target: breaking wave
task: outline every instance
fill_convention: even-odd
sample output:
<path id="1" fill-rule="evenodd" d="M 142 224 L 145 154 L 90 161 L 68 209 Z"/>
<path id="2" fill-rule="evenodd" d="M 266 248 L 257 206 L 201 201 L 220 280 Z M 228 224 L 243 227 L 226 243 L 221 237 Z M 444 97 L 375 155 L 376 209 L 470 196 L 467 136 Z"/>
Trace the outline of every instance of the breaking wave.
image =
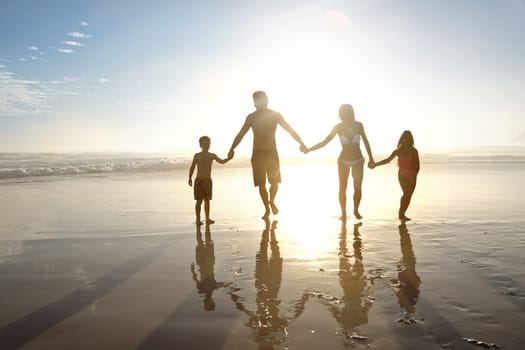
<path id="1" fill-rule="evenodd" d="M 190 159 L 183 157 L 156 155 L 118 154 L 23 154 L 5 153 L 0 155 L 0 179 L 43 176 L 62 175 L 70 175 L 104 173 L 126 172 L 137 171 L 165 171 L 188 168 Z"/>

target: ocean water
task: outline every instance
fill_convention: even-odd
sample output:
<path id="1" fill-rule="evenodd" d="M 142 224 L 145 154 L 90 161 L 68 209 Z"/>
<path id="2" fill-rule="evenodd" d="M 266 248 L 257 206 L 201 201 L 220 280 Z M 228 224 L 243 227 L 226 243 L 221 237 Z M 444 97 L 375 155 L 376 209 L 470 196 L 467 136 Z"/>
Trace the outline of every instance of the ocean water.
<path id="1" fill-rule="evenodd" d="M 179 157 L 171 155 L 153 154 L 140 154 L 122 153 L 118 154 L 104 153 L 78 153 L 64 154 L 42 153 L 0 153 L 0 179 L 12 178 L 63 175 L 70 175 L 123 172 L 136 171 L 160 171 L 180 169 L 188 166 L 188 157 Z"/>
<path id="2" fill-rule="evenodd" d="M 0 216 L 0 238 L 17 237 L 21 239 L 68 236 L 145 234 L 171 232 L 173 228 L 192 225 L 195 221 L 192 189 L 187 183 L 189 162 L 187 158 L 162 155 L 98 155 L 2 154 L 0 158 Z M 419 222 L 520 222 L 525 212 L 525 186 L 522 185 L 525 173 L 525 162 L 521 158 L 496 162 L 490 158 L 469 160 L 433 159 L 430 163 L 423 160 L 417 187 L 407 214 Z M 310 162 L 305 157 L 302 163 L 282 166 L 282 181 L 276 202 L 281 209 L 281 217 L 301 225 L 305 222 L 339 217 L 337 168 L 335 164 Z M 213 169 L 214 187 L 214 198 L 211 203 L 212 216 L 217 219 L 217 225 L 250 225 L 263 214 L 258 192 L 253 186 L 250 168 L 216 164 Z M 365 172 L 360 211 L 370 225 L 396 219 L 401 192 L 397 179 L 397 169 L 394 163 Z M 348 192 L 348 213 L 352 208 L 351 181 Z"/>

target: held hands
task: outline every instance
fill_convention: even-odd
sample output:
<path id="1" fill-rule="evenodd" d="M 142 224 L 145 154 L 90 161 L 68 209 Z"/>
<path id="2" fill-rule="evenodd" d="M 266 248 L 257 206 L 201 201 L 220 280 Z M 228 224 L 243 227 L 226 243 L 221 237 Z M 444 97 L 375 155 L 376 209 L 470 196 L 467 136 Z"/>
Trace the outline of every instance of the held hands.
<path id="1" fill-rule="evenodd" d="M 234 156 L 234 151 L 235 150 L 231 149 L 230 150 L 228 153 L 228 158 L 226 159 L 231 160 Z"/>
<path id="2" fill-rule="evenodd" d="M 308 146 L 307 148 L 304 144 L 301 144 L 300 147 L 300 151 L 304 153 L 305 154 L 309 152 Z"/>
<path id="3" fill-rule="evenodd" d="M 374 169 L 376 166 L 375 162 L 373 161 L 375 160 L 369 160 L 368 165 L 368 166 L 370 169 Z"/>

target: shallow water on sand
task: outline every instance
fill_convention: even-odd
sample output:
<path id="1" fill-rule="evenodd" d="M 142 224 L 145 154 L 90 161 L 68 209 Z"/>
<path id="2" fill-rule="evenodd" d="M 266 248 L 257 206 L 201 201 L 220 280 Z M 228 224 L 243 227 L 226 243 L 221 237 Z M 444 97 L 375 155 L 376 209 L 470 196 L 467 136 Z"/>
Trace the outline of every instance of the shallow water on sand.
<path id="1" fill-rule="evenodd" d="M 399 191 L 393 166 L 365 173 L 362 221 L 338 221 L 337 178 L 333 167 L 283 167 L 283 183 L 278 197 L 281 213 L 267 222 L 259 219 L 261 208 L 256 190 L 252 188 L 249 169 L 216 168 L 212 212 L 217 224 L 195 228 L 191 190 L 185 183 L 187 172 L 144 173 L 41 179 L 34 181 L 0 183 L 2 218 L 0 225 L 0 348 L 52 349 L 65 346 L 77 348 L 208 349 L 320 349 L 370 348 L 383 349 L 479 349 L 462 338 L 474 339 L 506 349 L 519 349 L 525 339 L 520 326 L 525 320 L 525 252 L 524 190 L 518 184 L 524 173 L 522 164 L 494 170 L 485 164 L 455 167 L 453 171 L 441 164 L 424 167 L 409 213 L 414 219 L 402 226 L 396 218 Z"/>

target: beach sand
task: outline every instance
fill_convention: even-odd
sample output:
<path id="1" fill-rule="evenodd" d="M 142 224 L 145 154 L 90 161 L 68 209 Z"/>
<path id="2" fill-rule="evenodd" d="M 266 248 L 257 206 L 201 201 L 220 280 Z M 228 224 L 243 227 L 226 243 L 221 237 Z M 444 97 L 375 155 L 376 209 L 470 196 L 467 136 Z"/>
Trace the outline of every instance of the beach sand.
<path id="1" fill-rule="evenodd" d="M 484 344 L 470 344 L 477 340 L 492 348 L 521 349 L 525 341 L 525 216 L 524 163 L 488 163 L 456 164 L 423 164 L 413 201 L 407 214 L 414 219 L 403 225 L 396 219 L 400 193 L 394 165 L 365 172 L 361 222 L 350 218 L 345 222 L 338 220 L 336 165 L 282 166 L 283 182 L 278 197 L 279 215 L 266 222 L 260 219 L 262 208 L 248 168 L 214 167 L 214 196 L 211 209 L 216 225 L 196 227 L 191 189 L 187 184 L 187 171 L 148 172 L 13 179 L 0 180 L 0 286 L 0 349 L 465 349 L 484 348 Z"/>

